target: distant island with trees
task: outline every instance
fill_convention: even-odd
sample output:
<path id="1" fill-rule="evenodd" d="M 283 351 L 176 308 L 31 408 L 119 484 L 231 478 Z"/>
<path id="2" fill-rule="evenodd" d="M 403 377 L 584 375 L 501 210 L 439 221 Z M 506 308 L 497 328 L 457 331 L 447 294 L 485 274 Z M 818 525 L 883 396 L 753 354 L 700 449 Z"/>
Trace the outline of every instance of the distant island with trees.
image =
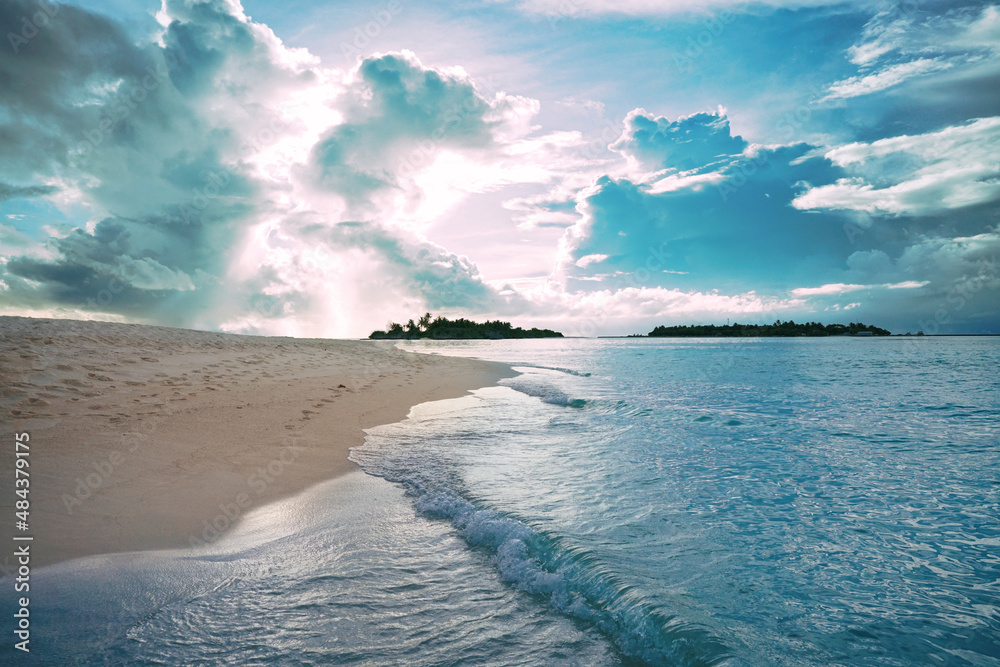
<path id="1" fill-rule="evenodd" d="M 489 339 L 498 340 L 505 339 L 554 338 L 563 337 L 562 333 L 553 330 L 533 328 L 526 330 L 519 327 L 513 327 L 511 323 L 498 320 L 479 323 L 462 318 L 451 320 L 444 317 L 433 318 L 429 312 L 415 321 L 411 319 L 404 325 L 392 322 L 385 331 L 374 331 L 369 335 L 369 339 L 429 339 L 440 340 L 463 339 Z"/>
<path id="2" fill-rule="evenodd" d="M 706 325 L 658 326 L 648 333 L 647 337 L 794 337 L 803 336 L 816 337 L 852 335 L 857 336 L 889 336 L 892 332 L 876 326 L 852 322 L 848 325 L 838 324 L 824 325 L 818 322 L 796 323 L 790 320 L 785 322 L 778 320 L 773 324 L 759 324 Z"/>

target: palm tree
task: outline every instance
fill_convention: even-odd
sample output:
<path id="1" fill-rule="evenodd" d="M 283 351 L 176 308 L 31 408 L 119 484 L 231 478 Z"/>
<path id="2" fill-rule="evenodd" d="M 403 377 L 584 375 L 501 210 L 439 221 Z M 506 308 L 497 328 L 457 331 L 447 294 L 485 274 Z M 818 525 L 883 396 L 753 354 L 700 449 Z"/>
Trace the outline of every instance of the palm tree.
<path id="1" fill-rule="evenodd" d="M 429 326 L 432 320 L 431 312 L 428 312 L 418 319 L 418 324 L 422 329 L 426 330 Z"/>

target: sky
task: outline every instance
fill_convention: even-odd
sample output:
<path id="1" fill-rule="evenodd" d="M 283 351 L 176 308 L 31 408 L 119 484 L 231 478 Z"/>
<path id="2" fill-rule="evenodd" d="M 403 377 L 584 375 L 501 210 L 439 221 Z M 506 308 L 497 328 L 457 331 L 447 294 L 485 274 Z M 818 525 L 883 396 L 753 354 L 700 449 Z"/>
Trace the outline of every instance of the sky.
<path id="1" fill-rule="evenodd" d="M 473 0 L 463 3 L 405 0 L 337 2 L 310 0 L 92 0 L 84 4 L 3 0 L 0 14 L 0 314 L 124 321 L 240 333 L 318 337 L 357 337 L 424 313 L 504 320 L 586 336 L 643 333 L 660 324 L 793 321 L 866 322 L 900 333 L 1000 333 L 1000 6 L 992 3 L 786 0 Z"/>

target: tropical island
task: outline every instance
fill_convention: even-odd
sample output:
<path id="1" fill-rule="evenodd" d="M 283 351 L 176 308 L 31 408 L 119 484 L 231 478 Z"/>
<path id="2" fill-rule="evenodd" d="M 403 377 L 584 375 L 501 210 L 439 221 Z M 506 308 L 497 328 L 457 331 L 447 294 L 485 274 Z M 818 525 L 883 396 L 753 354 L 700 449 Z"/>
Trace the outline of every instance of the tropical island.
<path id="1" fill-rule="evenodd" d="M 513 327 L 511 323 L 498 320 L 479 323 L 462 318 L 451 320 L 444 317 L 433 318 L 429 312 L 416 320 L 411 319 L 404 325 L 392 322 L 385 331 L 374 331 L 369 335 L 369 339 L 430 339 L 439 340 L 462 339 L 491 339 L 495 340 L 508 339 L 543 338 L 563 337 L 562 333 L 553 330 L 533 328 L 526 330 L 519 327 Z"/>
<path id="2" fill-rule="evenodd" d="M 818 322 L 796 323 L 790 320 L 785 322 L 778 320 L 773 324 L 759 324 L 705 325 L 659 326 L 650 331 L 647 337 L 792 337 L 805 336 L 814 337 L 837 336 L 889 336 L 892 332 L 876 326 L 852 322 L 847 325 L 839 324 L 824 325 Z"/>

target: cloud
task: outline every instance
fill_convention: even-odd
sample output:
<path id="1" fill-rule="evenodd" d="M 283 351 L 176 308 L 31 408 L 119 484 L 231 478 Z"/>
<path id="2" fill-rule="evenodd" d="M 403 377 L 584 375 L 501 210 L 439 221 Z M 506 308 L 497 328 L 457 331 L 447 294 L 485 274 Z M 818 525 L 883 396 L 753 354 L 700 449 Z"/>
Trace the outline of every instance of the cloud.
<path id="1" fill-rule="evenodd" d="M 637 313 L 656 310 L 663 301 L 677 308 L 676 312 L 657 311 L 656 318 L 678 322 L 694 321 L 685 301 L 670 301 L 675 291 L 705 293 L 697 287 L 712 284 L 729 295 L 767 293 L 789 295 L 784 301 L 770 296 L 769 317 L 822 318 L 821 313 L 852 311 L 852 318 L 913 331 L 923 302 L 962 289 L 960 273 L 977 274 L 981 269 L 962 248 L 981 247 L 978 261 L 995 240 L 978 236 L 950 238 L 946 233 L 960 226 L 978 226 L 963 215 L 939 218 L 927 207 L 924 219 L 907 217 L 908 227 L 889 226 L 869 216 L 862 227 L 843 214 L 801 205 L 814 193 L 830 192 L 846 183 L 888 188 L 916 173 L 939 177 L 960 162 L 988 167 L 997 134 L 992 121 L 982 121 L 923 135 L 847 145 L 824 152 L 805 144 L 786 146 L 748 146 L 739 154 L 720 157 L 697 172 L 649 172 L 663 167 L 662 153 L 647 152 L 644 161 L 626 177 L 602 177 L 578 194 L 576 210 L 580 220 L 563 234 L 561 261 L 555 274 L 570 294 L 592 290 L 614 294 L 629 290 L 660 289 L 659 296 L 642 306 L 628 301 Z M 978 297 L 969 299 L 962 314 L 990 328 L 990 281 L 978 280 Z M 720 128 L 682 144 L 689 153 L 698 155 L 698 140 L 714 147 L 727 140 Z M 719 299 L 697 315 L 704 321 L 717 321 L 731 304 Z M 936 206 L 955 204 L 960 199 L 938 191 Z M 635 141 L 635 125 L 630 123 L 622 141 Z M 966 258 L 953 263 L 944 259 L 955 252 Z M 709 147 L 700 155 L 715 157 L 720 151 Z M 916 208 L 912 205 L 896 215 L 911 216 Z M 851 302 L 842 301 L 845 294 L 859 295 Z M 935 261 L 925 259 L 934 247 Z M 635 143 L 644 149 L 653 142 Z"/>
<path id="2" fill-rule="evenodd" d="M 32 214 L 4 234 L 4 301 L 9 304 L 46 304 L 72 312 L 90 310 L 168 324 L 277 332 L 345 334 L 373 318 L 364 299 L 382 289 L 410 302 L 474 309 L 502 308 L 509 302 L 483 281 L 473 263 L 413 234 L 403 221 L 432 219 L 427 208 L 448 206 L 458 183 L 487 189 L 495 180 L 538 176 L 523 167 L 532 161 L 514 154 L 538 103 L 497 91 L 481 92 L 462 71 L 426 68 L 410 53 L 380 54 L 359 62 L 350 73 L 326 69 L 308 51 L 287 48 L 267 27 L 248 19 L 237 1 L 165 1 L 157 15 L 161 33 L 136 43 L 113 20 L 68 6 L 20 52 L 15 67 L 7 57 L 0 64 L 0 199 L 48 196 L 58 206 L 75 211 L 75 228 L 33 244 L 21 229 L 45 224 Z M 345 296 L 352 310 L 337 316 L 327 297 L 332 292 Z M 441 166 L 465 151 L 470 159 L 441 179 Z M 17 19 L 33 5 L 20 1 L 2 7 Z M 343 264 L 334 270 L 316 272 L 315 256 Z M 319 220 L 332 231 L 324 235 L 299 222 Z M 17 185 L 25 174 L 35 174 L 38 182 Z M 433 173 L 439 182 L 424 184 L 425 173 Z"/>
<path id="3" fill-rule="evenodd" d="M 906 281 L 893 284 L 869 285 L 836 283 L 828 284 L 813 288 L 797 288 L 790 290 L 790 294 L 797 297 L 812 296 L 838 295 L 863 290 L 870 290 L 882 288 L 887 289 L 914 289 L 927 285 L 930 281 Z"/>
<path id="4" fill-rule="evenodd" d="M 21 232 L 12 226 L 0 223 L 0 243 L 7 243 L 21 245 L 29 245 L 34 243 L 34 239 Z"/>
<path id="5" fill-rule="evenodd" d="M 993 241 L 967 210 L 996 200 L 997 118 L 986 117 L 925 132 L 822 149 L 805 144 L 762 147 L 733 134 L 724 108 L 669 119 L 637 108 L 602 135 L 582 130 L 543 130 L 535 123 L 552 121 L 537 100 L 512 95 L 457 68 L 431 67 L 409 52 L 376 53 L 344 70 L 328 68 L 308 51 L 288 47 L 267 27 L 248 18 L 237 0 L 165 0 L 156 16 L 159 29 L 136 39 L 111 19 L 68 5 L 13 58 L 0 61 L 0 197 L 8 224 L 0 225 L 0 298 L 6 311 L 82 314 L 242 332 L 338 336 L 364 333 L 410 311 L 522 317 L 540 324 L 591 322 L 601 333 L 663 321 L 817 312 L 832 306 L 864 314 L 877 303 L 898 318 L 919 294 L 945 295 L 978 269 Z M 842 80 L 829 91 L 860 105 L 875 93 L 955 73 L 991 48 L 993 12 L 965 10 L 947 15 L 944 47 L 889 29 L 900 16 L 873 19 L 863 39 L 875 45 L 857 60 L 859 76 Z M 702 11 L 688 3 L 579 1 L 573 15 Z M 498 256 L 531 247 L 530 269 L 509 280 L 479 268 Z M 860 212 L 906 217 L 906 224 L 870 218 L 860 237 L 845 234 L 844 223 Z M 607 112 L 586 93 L 564 100 L 592 119 Z M 34 4 L 11 0 L 0 11 L 16 23 Z M 962 311 L 982 320 L 987 286 Z M 562 15 L 559 4 L 524 3 L 525 9 Z"/>
<path id="6" fill-rule="evenodd" d="M 370 252 L 377 257 L 379 264 L 373 268 L 381 289 L 395 290 L 413 298 L 421 298 L 428 308 L 439 309 L 465 308 L 481 312 L 496 312 L 504 309 L 506 301 L 498 296 L 497 291 L 484 281 L 477 267 L 468 258 L 454 254 L 435 244 L 418 237 L 398 234 L 372 223 L 343 222 L 333 226 L 321 224 L 306 225 L 301 228 L 301 238 L 309 240 L 323 240 L 332 248 L 354 248 Z"/>
<path id="7" fill-rule="evenodd" d="M 835 283 L 837 284 L 829 284 L 814 288 L 796 288 L 789 291 L 794 296 L 803 296 L 824 295 L 841 294 L 870 288 L 871 286 L 851 284 Z"/>
<path id="8" fill-rule="evenodd" d="M 843 102 L 890 90 L 894 100 L 887 103 L 885 96 L 876 96 L 877 102 L 870 106 L 854 102 L 854 114 L 866 114 L 883 123 L 895 122 L 904 127 L 935 129 L 945 124 L 996 114 L 995 98 L 985 93 L 1000 86 L 1000 8 L 979 3 L 957 4 L 935 11 L 909 3 L 902 3 L 888 10 L 875 14 L 865 27 L 859 40 L 847 50 L 848 59 L 858 67 L 858 74 L 831 84 L 826 95 L 818 102 L 830 102 L 843 106 Z"/>
<path id="9" fill-rule="evenodd" d="M 804 277 L 839 267 L 850 246 L 839 219 L 807 219 L 789 204 L 801 190 L 801 182 L 832 183 L 844 173 L 825 158 L 815 156 L 811 145 L 778 147 L 748 147 L 745 152 L 719 161 L 701 178 L 681 178 L 665 189 L 660 181 L 645 185 L 641 179 L 601 177 L 578 195 L 578 222 L 566 230 L 561 242 L 562 261 L 556 273 L 572 287 L 575 280 L 601 278 L 605 283 L 626 279 L 638 285 L 693 286 L 707 283 L 739 290 L 752 290 L 754 285 L 776 285 L 797 275 Z M 721 140 L 712 132 L 706 138 L 712 147 L 702 154 L 714 153 Z M 600 263 L 585 260 L 594 255 L 604 257 Z M 698 146 L 685 147 L 689 154 L 698 154 Z"/>
<path id="10" fill-rule="evenodd" d="M 528 13 L 560 18 L 579 18 L 611 14 L 639 16 L 644 15 L 666 15 L 696 13 L 723 9 L 746 10 L 749 6 L 742 0 L 549 0 L 493 0 L 494 2 L 516 4 L 519 9 Z M 753 5 L 774 8 L 789 8 L 816 7 L 832 4 L 827 0 L 764 0 Z"/>
<path id="11" fill-rule="evenodd" d="M 126 282 L 135 288 L 149 290 L 166 290 L 187 291 L 194 290 L 195 286 L 190 277 L 182 271 L 170 269 L 154 259 L 150 258 L 132 259 L 134 258 L 124 255 L 118 258 L 118 275 Z"/>
<path id="12" fill-rule="evenodd" d="M 527 315 L 547 314 L 546 321 L 553 322 L 568 334 L 585 336 L 613 332 L 647 332 L 655 324 L 669 324 L 699 322 L 717 322 L 733 316 L 755 321 L 771 321 L 777 316 L 794 311 L 802 306 L 802 300 L 760 295 L 753 291 L 729 294 L 712 291 L 687 290 L 661 287 L 625 287 L 591 290 L 567 291 L 548 284 L 539 289 L 525 291 L 531 305 Z"/>
<path id="13" fill-rule="evenodd" d="M 818 102 L 847 99 L 879 92 L 897 85 L 911 78 L 933 72 L 937 72 L 951 68 L 954 64 L 937 58 L 932 59 L 922 58 L 922 59 L 891 65 L 876 73 L 863 76 L 856 76 L 831 84 L 828 88 L 828 94 Z"/>
<path id="14" fill-rule="evenodd" d="M 481 96 L 467 76 L 424 68 L 412 53 L 377 55 L 360 63 L 348 92 L 350 100 L 345 111 L 345 119 L 315 146 L 312 159 L 320 185 L 343 195 L 355 203 L 366 200 L 373 191 L 398 186 L 399 173 L 410 173 L 422 162 L 432 159 L 432 153 L 444 149 L 466 149 L 485 148 L 494 142 L 493 132 L 500 126 L 509 103 L 501 98 L 492 104 Z"/>
<path id="15" fill-rule="evenodd" d="M 625 118 L 625 128 L 621 136 L 610 148 L 652 170 L 668 168 L 685 171 L 695 170 L 717 163 L 721 160 L 743 152 L 748 144 L 740 137 L 731 135 L 729 121 L 721 110 L 714 113 L 701 112 L 672 121 L 662 117 L 654 117 L 642 109 L 634 109 Z"/>
<path id="16" fill-rule="evenodd" d="M 904 135 L 866 143 L 858 142 L 832 149 L 824 154 L 832 163 L 861 174 L 841 179 L 835 183 L 809 188 L 794 200 L 793 206 L 802 210 L 829 209 L 856 210 L 882 214 L 923 216 L 1000 200 L 1000 167 L 995 159 L 1000 152 L 1000 116 L 975 120 L 963 125 L 949 127 L 939 131 L 915 136 Z"/>
<path id="17" fill-rule="evenodd" d="M 133 41 L 115 21 L 66 5 L 16 55 L 0 64 L 0 179 L 34 174 L 38 182 L 13 191 L 14 196 L 43 195 L 72 216 L 77 228 L 42 241 L 41 245 L 9 256 L 4 268 L 9 302 L 46 304 L 76 312 L 85 309 L 171 324 L 192 325 L 211 301 L 235 241 L 253 220 L 261 187 L 247 146 L 274 113 L 262 113 L 268 90 L 295 88 L 305 72 L 302 59 L 285 50 L 266 28 L 250 23 L 235 4 L 218 2 L 188 3 L 167 1 L 158 14 L 164 30 L 152 40 Z M 19 228 L 41 227 L 47 222 L 36 211 L 18 220 Z M 2 11 L 29 14 L 34 3 L 6 3 Z"/>
<path id="18" fill-rule="evenodd" d="M 368 332 L 405 313 L 428 309 L 444 314 L 477 312 L 496 313 L 524 311 L 525 305 L 517 293 L 503 294 L 484 280 L 474 262 L 415 235 L 372 222 L 347 221 L 329 222 L 312 213 L 290 216 L 269 229 L 247 249 L 247 261 L 253 269 L 238 280 L 242 288 L 232 296 L 236 303 L 224 312 L 221 328 L 228 331 L 283 333 L 287 335 L 344 335 L 343 331 L 356 331 L 360 325 Z"/>
<path id="19" fill-rule="evenodd" d="M 844 278 L 869 289 L 862 307 L 863 314 L 893 326 L 901 332 L 923 329 L 931 333 L 944 331 L 992 331 L 1000 324 L 1000 314 L 996 307 L 1000 292 L 1000 232 L 995 228 L 974 235 L 951 237 L 940 234 L 926 234 L 913 239 L 893 254 L 877 249 L 854 252 L 847 258 Z"/>
<path id="20" fill-rule="evenodd" d="M 921 3 L 901 3 L 874 14 L 845 55 L 856 67 L 856 72 L 827 85 L 810 107 L 829 125 L 828 131 L 850 140 L 858 138 L 870 141 L 897 134 L 920 134 L 997 114 L 996 96 L 989 94 L 1000 86 L 1000 11 L 995 4 L 957 2 L 932 5 Z"/>
<path id="21" fill-rule="evenodd" d="M 68 166 L 85 131 L 96 129 L 104 106 L 125 98 L 134 84 L 141 84 L 147 68 L 157 64 L 149 53 L 134 45 L 116 23 L 73 6 L 59 4 L 57 13 L 25 44 L 20 45 L 16 54 L 7 53 L 0 61 L 0 100 L 4 111 L 0 134 L 0 178 L 21 180 L 26 174 L 49 173 L 57 166 Z M 35 15 L 40 6 L 29 0 L 8 0 L 0 5 L 0 26 L 20 26 L 22 17 Z"/>
<path id="22" fill-rule="evenodd" d="M 944 13 L 920 12 L 915 5 L 904 3 L 875 14 L 862 31 L 862 39 L 847 50 L 851 62 L 863 67 L 869 67 L 881 60 L 933 53 L 963 54 L 989 52 L 996 52 L 1000 46 L 1000 8 L 994 5 L 971 4 L 963 7 L 959 5 Z"/>
<path id="23" fill-rule="evenodd" d="M 609 257 L 608 255 L 600 254 L 594 254 L 586 255 L 577 260 L 574 264 L 580 268 L 585 268 L 591 264 L 601 262 Z"/>
<path id="24" fill-rule="evenodd" d="M 45 185 L 17 186 L 0 182 L 0 202 L 10 199 L 23 198 L 32 198 L 45 196 L 57 191 L 57 187 Z"/>

